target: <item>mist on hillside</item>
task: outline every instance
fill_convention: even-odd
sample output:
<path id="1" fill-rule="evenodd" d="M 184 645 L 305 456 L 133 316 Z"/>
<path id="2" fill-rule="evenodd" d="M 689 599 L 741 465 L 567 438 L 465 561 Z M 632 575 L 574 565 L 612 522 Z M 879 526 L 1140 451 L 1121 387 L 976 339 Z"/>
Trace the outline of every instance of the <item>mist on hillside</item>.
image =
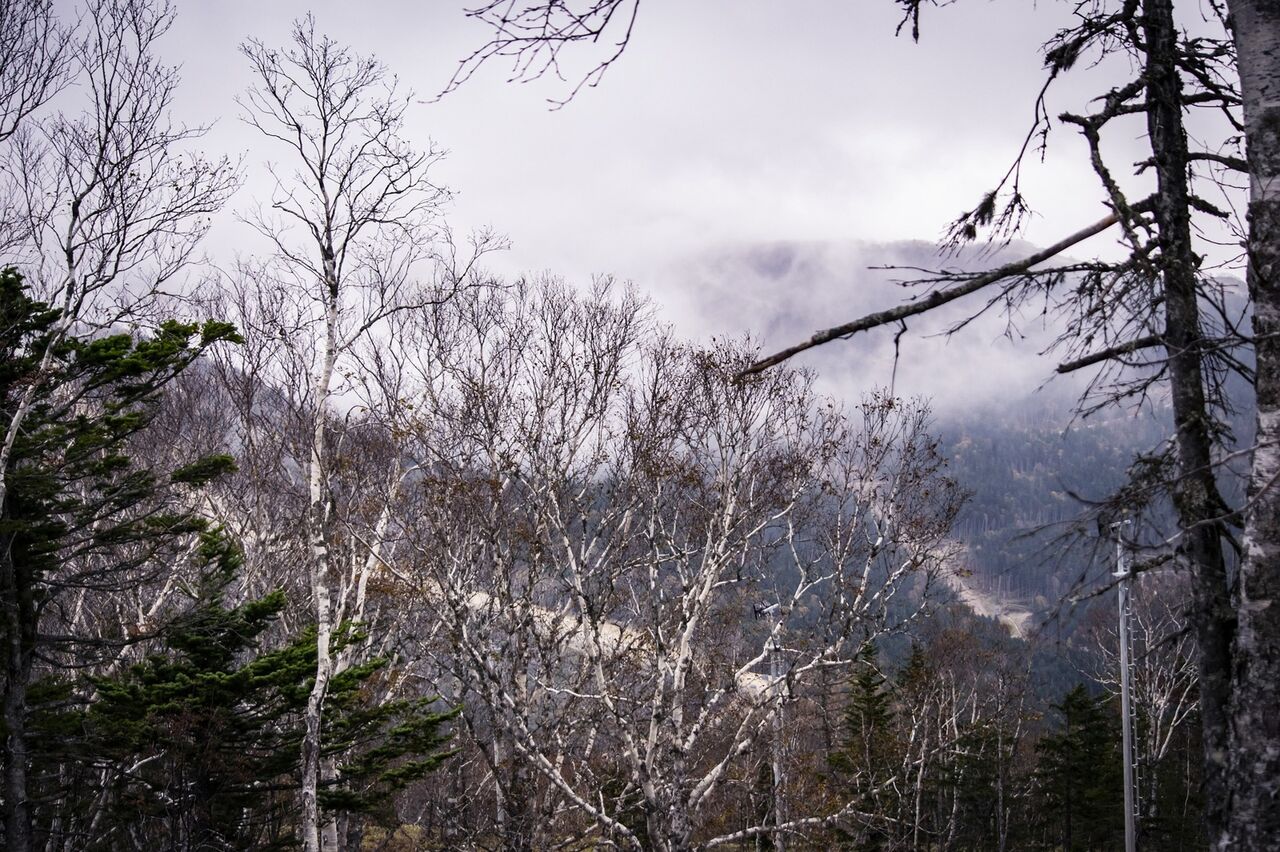
<path id="1" fill-rule="evenodd" d="M 881 243 L 781 241 L 767 244 L 727 246 L 674 260 L 663 274 L 664 291 L 677 294 L 666 298 L 663 313 L 682 332 L 694 337 L 751 335 L 765 353 L 805 340 L 815 332 L 928 294 L 925 286 L 909 283 L 940 271 L 982 271 L 1025 257 L 1035 248 L 1019 242 L 997 251 L 966 251 L 957 256 L 942 256 L 934 244 L 922 241 Z M 997 304 L 954 335 L 948 329 L 985 308 L 984 293 L 977 293 L 909 322 L 894 351 L 898 327 L 881 328 L 807 351 L 792 362 L 814 370 L 824 391 L 851 402 L 871 389 L 892 386 L 897 395 L 928 398 L 939 416 L 961 415 L 976 408 L 1018 406 L 1030 399 L 1051 400 L 1052 407 L 1069 406 L 1083 388 L 1083 376 L 1055 377 L 1056 358 L 1046 353 L 1056 337 L 1055 319 L 1034 304 L 1009 315 Z"/>

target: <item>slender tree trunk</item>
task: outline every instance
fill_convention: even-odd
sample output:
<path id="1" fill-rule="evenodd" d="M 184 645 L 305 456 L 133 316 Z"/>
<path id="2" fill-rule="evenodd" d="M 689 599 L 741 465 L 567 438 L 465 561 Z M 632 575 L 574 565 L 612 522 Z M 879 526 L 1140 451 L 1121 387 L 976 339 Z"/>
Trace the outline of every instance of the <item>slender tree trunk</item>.
<path id="1" fill-rule="evenodd" d="M 1210 426 L 1204 392 L 1203 345 L 1197 300 L 1197 260 L 1193 252 L 1187 178 L 1188 152 L 1183 117 L 1183 93 L 1176 64 L 1177 34 L 1171 0 L 1143 0 L 1143 28 L 1146 41 L 1147 119 L 1157 178 L 1156 216 L 1159 228 L 1160 266 L 1165 302 L 1165 337 L 1176 438 L 1177 475 L 1173 496 L 1182 533 L 1179 547 L 1194 569 L 1193 619 L 1197 642 L 1205 775 L 1205 822 L 1210 838 L 1217 838 L 1224 828 L 1227 771 L 1231 644 L 1234 624 L 1219 520 L 1226 509 L 1217 487 L 1212 466 Z"/>
<path id="2" fill-rule="evenodd" d="M 535 839 L 537 831 L 535 806 L 537 791 L 532 768 L 512 745 L 508 752 L 513 756 L 509 780 L 509 796 L 506 801 L 505 822 L 503 834 L 505 848 L 513 852 L 529 852 L 536 848 Z"/>
<path id="3" fill-rule="evenodd" d="M 331 650 L 334 577 L 328 537 L 331 501 L 326 476 L 329 465 L 326 436 L 326 413 L 337 356 L 338 312 L 339 289 L 332 253 L 325 257 L 325 278 L 326 336 L 314 386 L 313 431 L 308 468 L 309 499 L 308 534 L 312 553 L 311 578 L 316 611 L 317 649 L 316 677 L 306 706 L 301 754 L 303 819 L 302 828 L 304 849 L 308 852 L 331 852 L 336 849 L 336 826 L 331 819 L 321 824 L 318 800 L 318 785 L 321 777 L 322 759 L 321 751 L 323 707 L 333 669 Z"/>
<path id="4" fill-rule="evenodd" d="M 686 803 L 687 797 L 682 796 L 683 790 L 679 790 L 673 797 L 672 803 L 668 811 L 668 821 L 666 842 L 662 848 L 668 852 L 684 852 L 690 848 L 690 839 L 693 834 L 693 827 Z"/>
<path id="5" fill-rule="evenodd" d="M 780 827 L 786 823 L 787 817 L 785 803 L 784 774 L 785 756 L 783 696 L 779 694 L 772 712 L 770 748 L 771 752 L 771 800 L 772 819 L 775 829 L 772 833 L 773 849 L 777 852 L 784 852 L 787 844 L 784 834 Z M 775 689 L 780 689 L 782 673 L 781 651 L 776 646 L 771 652 L 771 679 Z"/>
<path id="6" fill-rule="evenodd" d="M 922 817 L 923 780 L 927 763 L 927 742 L 928 732 L 923 730 L 920 748 L 920 759 L 916 774 L 913 795 L 913 812 L 910 847 L 915 852 L 920 849 L 920 836 Z"/>
<path id="7" fill-rule="evenodd" d="M 687 766 L 683 756 L 675 758 L 671 777 L 657 781 L 652 789 L 652 799 L 648 794 L 646 828 L 650 847 L 661 852 L 684 852 L 691 848 L 693 827 L 688 805 L 690 792 L 686 784 L 682 783 L 683 771 Z M 679 754 L 679 744 L 669 740 L 659 748 L 669 748 Z"/>
<path id="8" fill-rule="evenodd" d="M 344 827 L 346 821 L 331 813 L 322 817 L 320 832 L 321 849 L 325 852 L 338 852 L 341 848 L 340 840 L 345 837 L 346 833 Z M 339 776 L 337 761 L 333 756 L 322 756 L 320 767 L 320 780 L 329 789 L 338 782 Z M 332 667 L 328 678 L 332 679 L 333 672 Z M 323 723 L 323 711 L 320 719 Z"/>
<path id="9" fill-rule="evenodd" d="M 957 716 L 953 715 L 951 721 L 951 744 L 950 748 L 954 755 L 951 759 L 956 767 L 953 785 L 949 792 L 951 800 L 946 839 L 942 848 L 947 851 L 954 849 L 960 816 L 960 798 L 959 791 L 965 784 L 965 774 L 959 753 L 960 736 Z M 970 721 L 973 721 L 972 715 Z"/>
<path id="10" fill-rule="evenodd" d="M 3 755 L 4 765 L 4 797 L 5 849 L 15 852 L 28 852 L 33 849 L 33 837 L 28 797 L 27 774 L 29 755 L 25 728 L 27 687 L 30 680 L 34 634 L 34 603 L 30 582 L 12 556 L 12 536 L 6 536 L 2 542 L 5 551 L 0 554 L 0 593 L 3 597 L 5 645 L 5 660 L 3 690 L 3 720 L 5 731 Z"/>
<path id="11" fill-rule="evenodd" d="M 1253 302 L 1256 357 L 1257 435 L 1248 492 L 1250 504 L 1245 519 L 1245 550 L 1238 583 L 1238 623 L 1233 665 L 1231 800 L 1228 830 L 1218 848 L 1246 851 L 1280 849 L 1280 693 L 1280 487 L 1280 323 L 1280 3 L 1275 0 L 1228 0 L 1244 105 L 1247 156 L 1250 172 L 1248 283 Z"/>
<path id="12" fill-rule="evenodd" d="M 997 841 L 997 852 L 1006 852 L 1005 798 L 1004 794 L 1006 769 L 1004 757 L 1004 747 L 1003 726 L 1001 720 L 997 718 L 996 723 L 997 742 L 996 747 L 996 803 L 995 826 Z"/>

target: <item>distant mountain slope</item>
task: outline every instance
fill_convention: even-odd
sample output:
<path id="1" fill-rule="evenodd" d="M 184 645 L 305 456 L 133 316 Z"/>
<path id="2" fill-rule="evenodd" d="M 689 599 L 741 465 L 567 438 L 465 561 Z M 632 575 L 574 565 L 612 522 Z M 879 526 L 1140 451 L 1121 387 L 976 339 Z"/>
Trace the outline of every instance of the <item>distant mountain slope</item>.
<path id="1" fill-rule="evenodd" d="M 1053 318 L 1033 310 L 1011 318 L 992 312 L 950 338 L 944 331 L 983 306 L 981 297 L 951 303 L 936 314 L 913 322 L 902 340 L 895 370 L 894 330 L 882 329 L 805 353 L 795 363 L 813 368 L 823 389 L 853 405 L 866 392 L 893 382 L 896 394 L 930 398 L 953 475 L 973 494 L 957 526 L 957 536 L 967 545 L 971 592 L 1021 602 L 1040 610 L 1053 606 L 1089 567 L 1078 562 L 1053 563 L 1060 550 L 1045 550 L 1052 533 L 1033 535 L 1039 528 L 1076 519 L 1084 506 L 1070 495 L 1101 499 L 1121 483 L 1136 453 L 1155 449 L 1169 433 L 1169 414 L 1157 397 L 1141 412 L 1110 411 L 1087 419 L 1073 419 L 1073 411 L 1088 375 L 1055 376 L 1058 359 L 1045 354 L 1057 334 Z M 677 329 L 692 336 L 754 334 L 766 351 L 794 343 L 821 329 L 901 302 L 916 292 L 897 283 L 928 269 L 986 269 L 1031 253 L 1035 248 L 1018 242 L 996 253 L 940 258 L 932 244 L 917 242 L 883 243 L 780 242 L 727 248 L 684 259 L 669 272 L 683 295 L 668 316 L 678 316 Z M 1239 381 L 1232 393 L 1245 398 L 1249 389 Z"/>
<path id="2" fill-rule="evenodd" d="M 1017 243 L 996 254 L 940 258 L 931 244 L 916 241 L 885 244 L 780 242 L 766 245 L 732 247 L 683 259 L 668 272 L 679 301 L 666 303 L 664 315 L 673 320 L 680 332 L 693 337 L 753 335 L 765 350 L 774 350 L 809 337 L 813 332 L 898 303 L 924 290 L 904 287 L 900 282 L 922 276 L 922 269 L 978 270 L 1024 256 L 1033 249 Z M 881 329 L 804 353 L 794 363 L 815 369 L 824 389 L 851 402 L 873 388 L 894 384 L 899 395 L 929 397 L 938 412 L 966 411 L 976 404 L 1002 405 L 1014 398 L 1029 396 L 1053 374 L 1058 361 L 1041 354 L 1055 334 L 1036 310 L 1012 320 L 992 312 L 953 337 L 944 336 L 945 328 L 981 307 L 982 298 L 957 300 L 938 313 L 912 320 L 900 343 L 895 376 L 894 328 Z M 1073 378 L 1052 383 L 1069 397 L 1079 390 L 1082 380 Z"/>
<path id="3" fill-rule="evenodd" d="M 1151 413 L 1136 417 L 1121 414 L 1071 423 L 1069 408 L 1026 402 L 999 409 L 949 417 L 939 425 L 945 453 L 949 456 L 952 475 L 972 493 L 958 521 L 956 534 L 968 547 L 969 568 L 975 573 L 976 588 L 998 590 L 1002 595 L 1025 601 L 1038 610 L 1057 600 L 1077 582 L 1087 566 L 1077 564 L 1053 565 L 1059 553 L 1049 549 L 1054 536 L 1080 515 L 1085 507 L 1077 498 L 1101 499 L 1121 485 L 1135 454 L 1156 447 L 1167 434 L 1166 418 Z"/>

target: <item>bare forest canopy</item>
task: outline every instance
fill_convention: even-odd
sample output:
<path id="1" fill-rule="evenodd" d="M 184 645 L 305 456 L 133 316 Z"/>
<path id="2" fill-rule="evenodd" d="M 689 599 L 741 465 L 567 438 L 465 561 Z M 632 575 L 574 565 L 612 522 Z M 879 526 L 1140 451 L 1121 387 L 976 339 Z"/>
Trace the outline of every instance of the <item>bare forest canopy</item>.
<path id="1" fill-rule="evenodd" d="M 246 32 L 227 62 L 248 82 L 224 109 L 192 93 L 170 45 L 186 5 L 165 0 L 0 0 L 0 828 L 9 850 L 391 850 L 698 849 L 1053 850 L 1272 849 L 1280 839 L 1275 713 L 1278 528 L 1275 268 L 1280 270 L 1279 11 L 1256 0 L 1208 1 L 1189 25 L 1170 0 L 1104 0 L 1070 5 L 1041 54 L 1045 84 L 1028 103 L 1012 166 L 933 243 L 786 239 L 690 242 L 651 261 L 665 282 L 660 298 L 606 275 L 570 282 L 552 272 L 503 273 L 507 236 L 456 228 L 443 146 L 415 131 L 418 112 L 466 97 L 497 62 L 513 81 L 564 83 L 551 107 L 567 114 L 624 63 L 645 62 L 639 0 L 486 3 L 452 11 L 487 31 L 424 99 L 403 70 L 348 45 L 310 12 L 279 32 Z M 1022 240 L 1034 211 L 1023 181 L 1065 129 L 1077 134 L 1100 212 L 1044 246 Z M 905 46 L 964 3 L 879 0 Z M 1053 86 L 1085 69 L 1102 88 L 1081 112 L 1051 112 Z M 1117 549 L 1132 568 L 1125 644 L 1114 627 Z M 218 150 L 221 122 L 252 139 L 245 155 Z M 516 127 L 501 158 L 527 164 Z"/>

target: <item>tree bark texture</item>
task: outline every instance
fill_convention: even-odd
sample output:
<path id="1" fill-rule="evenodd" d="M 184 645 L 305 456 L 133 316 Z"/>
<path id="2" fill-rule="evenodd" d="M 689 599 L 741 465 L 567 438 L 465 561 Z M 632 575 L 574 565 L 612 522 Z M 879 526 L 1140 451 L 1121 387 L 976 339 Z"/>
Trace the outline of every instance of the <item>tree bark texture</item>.
<path id="1" fill-rule="evenodd" d="M 1182 531 L 1179 548 L 1193 569 L 1193 627 L 1197 641 L 1205 774 L 1205 825 L 1211 839 L 1219 837 L 1224 829 L 1228 759 L 1228 717 L 1233 616 L 1221 532 L 1225 504 L 1217 488 L 1212 465 L 1212 442 L 1204 389 L 1202 332 L 1197 301 L 1197 259 L 1193 251 L 1187 170 L 1189 160 L 1182 87 L 1177 66 L 1177 31 L 1173 13 L 1173 0 L 1143 0 L 1142 27 L 1146 42 L 1147 121 L 1157 180 L 1155 211 L 1159 229 L 1160 273 L 1165 301 L 1165 342 L 1174 421 L 1177 473 L 1172 495 Z"/>
<path id="2" fill-rule="evenodd" d="M 318 800 L 318 787 L 321 779 L 323 716 L 324 704 L 333 670 L 331 643 L 333 627 L 333 590 L 336 586 L 329 546 L 329 526 L 331 502 L 327 479 L 329 463 L 326 435 L 326 415 L 337 357 L 339 283 L 331 249 L 324 256 L 325 341 L 315 379 L 313 409 L 314 422 L 308 469 L 309 502 L 308 535 L 312 553 L 311 578 L 315 605 L 317 655 L 316 674 L 305 712 L 305 726 L 301 752 L 301 782 L 303 846 L 306 852 L 334 852 L 337 845 L 336 826 L 330 819 L 322 822 Z"/>
<path id="3" fill-rule="evenodd" d="M 0 593 L 3 597 L 5 650 L 2 708 L 5 731 L 3 752 L 5 849 L 15 852 L 27 852 L 34 848 L 30 810 L 28 803 L 27 772 L 29 752 L 25 729 L 27 688 L 32 670 L 35 630 L 35 606 L 30 575 L 12 557 L 12 535 L 0 539 L 4 551 L 0 556 Z"/>
<path id="4" fill-rule="evenodd" d="M 1245 519 L 1245 551 L 1238 582 L 1237 631 L 1233 660 L 1232 751 L 1229 824 L 1217 847 L 1245 852 L 1280 849 L 1280 489 L 1280 341 L 1280 170 L 1280 0 L 1229 0 L 1228 5 L 1237 55 L 1243 101 L 1247 159 L 1250 172 L 1248 283 L 1253 303 L 1256 357 L 1257 433 L 1248 493 L 1249 504 Z"/>

